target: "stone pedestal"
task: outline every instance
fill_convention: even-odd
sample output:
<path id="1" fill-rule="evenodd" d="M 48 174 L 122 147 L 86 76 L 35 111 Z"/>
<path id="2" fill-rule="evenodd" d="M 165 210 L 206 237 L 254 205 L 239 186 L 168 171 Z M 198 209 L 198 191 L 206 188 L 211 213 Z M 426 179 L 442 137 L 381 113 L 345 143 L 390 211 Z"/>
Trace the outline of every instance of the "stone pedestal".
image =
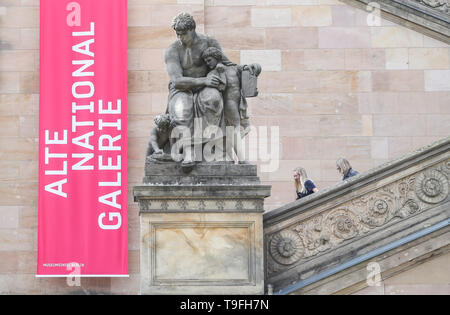
<path id="1" fill-rule="evenodd" d="M 263 232 L 262 219 L 264 198 L 270 195 L 270 186 L 262 185 L 256 175 L 256 165 L 215 164 L 198 164 L 188 175 L 175 163 L 147 164 L 143 184 L 134 188 L 134 200 L 139 203 L 141 237 L 140 254 L 141 294 L 264 294 L 263 255 Z"/>

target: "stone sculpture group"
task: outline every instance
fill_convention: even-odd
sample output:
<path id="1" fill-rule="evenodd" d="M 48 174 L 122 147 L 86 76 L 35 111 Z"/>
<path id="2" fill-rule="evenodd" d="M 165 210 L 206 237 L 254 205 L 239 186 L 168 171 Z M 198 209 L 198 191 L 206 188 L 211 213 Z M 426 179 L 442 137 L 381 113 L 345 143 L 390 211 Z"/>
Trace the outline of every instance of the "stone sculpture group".
<path id="1" fill-rule="evenodd" d="M 262 68 L 259 64 L 243 65 L 238 65 L 230 61 L 224 54 L 218 41 L 210 36 L 197 33 L 195 21 L 189 13 L 180 13 L 173 19 L 172 27 L 176 33 L 178 40 L 168 47 L 164 55 L 167 70 L 170 78 L 169 87 L 168 103 L 166 113 L 155 117 L 155 127 L 151 132 L 147 153 L 147 158 L 153 163 L 180 161 L 183 168 L 191 168 L 196 162 L 227 161 L 234 163 L 233 152 L 236 156 L 238 163 L 246 164 L 242 148 L 241 139 L 250 131 L 246 97 L 253 97 L 258 95 L 256 82 Z"/>

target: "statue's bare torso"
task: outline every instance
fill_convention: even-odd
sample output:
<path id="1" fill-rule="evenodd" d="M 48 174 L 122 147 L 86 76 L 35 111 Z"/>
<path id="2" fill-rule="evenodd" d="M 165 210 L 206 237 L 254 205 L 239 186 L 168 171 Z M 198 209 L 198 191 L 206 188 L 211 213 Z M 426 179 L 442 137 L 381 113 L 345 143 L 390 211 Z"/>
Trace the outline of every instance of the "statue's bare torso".
<path id="1" fill-rule="evenodd" d="M 190 47 L 185 46 L 179 41 L 174 42 L 165 52 L 165 60 L 167 68 L 171 81 L 175 83 L 177 89 L 179 87 L 177 83 L 181 83 L 181 88 L 187 88 L 202 87 L 207 85 L 204 79 L 201 83 L 196 80 L 189 80 L 189 78 L 205 78 L 208 72 L 208 69 L 201 56 L 203 51 L 207 48 L 212 46 L 220 49 L 219 43 L 214 39 L 201 34 L 194 34 L 196 35 L 192 44 Z M 183 78 L 186 80 L 179 80 Z"/>
<path id="2" fill-rule="evenodd" d="M 223 114 L 223 101 L 222 96 L 217 89 L 220 79 L 216 76 L 206 76 L 208 72 L 208 68 L 201 56 L 203 51 L 207 48 L 211 46 L 221 49 L 219 43 L 214 39 L 201 34 L 197 34 L 194 29 L 185 31 L 177 31 L 178 40 L 171 45 L 165 52 L 165 62 L 170 79 L 168 109 L 167 111 L 170 117 L 172 126 L 177 127 L 186 127 L 191 131 L 191 135 L 194 135 L 194 121 L 195 115 L 199 115 L 203 122 L 205 128 L 209 125 L 219 125 Z M 191 146 L 187 144 L 183 146 L 184 158 L 183 163 L 191 166 L 193 157 L 190 151 Z M 196 99 L 197 101 L 196 109 L 194 109 L 194 103 Z"/>
<path id="3" fill-rule="evenodd" d="M 208 71 L 207 67 L 202 58 L 201 57 L 202 52 L 208 47 L 207 41 L 206 40 L 199 42 L 189 50 L 182 45 L 177 43 L 176 48 L 181 66 L 183 70 L 183 76 L 188 77 L 192 77 L 196 78 L 201 77 L 205 77 Z"/>

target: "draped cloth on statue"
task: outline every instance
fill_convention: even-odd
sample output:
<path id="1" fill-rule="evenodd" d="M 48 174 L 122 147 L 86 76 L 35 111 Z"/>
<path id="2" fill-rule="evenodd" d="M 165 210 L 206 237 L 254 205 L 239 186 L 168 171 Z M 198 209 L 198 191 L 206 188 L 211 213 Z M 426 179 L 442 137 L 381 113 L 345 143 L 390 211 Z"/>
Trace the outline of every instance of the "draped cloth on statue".
<path id="1" fill-rule="evenodd" d="M 225 127 L 223 111 L 223 101 L 221 93 L 215 88 L 206 87 L 196 90 L 187 90 L 183 91 L 175 89 L 172 82 L 169 85 L 169 92 L 167 113 L 170 115 L 173 127 L 187 127 L 190 131 L 191 136 L 190 140 L 192 144 L 197 143 L 205 143 L 212 140 L 217 140 L 225 135 Z M 216 131 L 219 127 L 220 132 Z"/>

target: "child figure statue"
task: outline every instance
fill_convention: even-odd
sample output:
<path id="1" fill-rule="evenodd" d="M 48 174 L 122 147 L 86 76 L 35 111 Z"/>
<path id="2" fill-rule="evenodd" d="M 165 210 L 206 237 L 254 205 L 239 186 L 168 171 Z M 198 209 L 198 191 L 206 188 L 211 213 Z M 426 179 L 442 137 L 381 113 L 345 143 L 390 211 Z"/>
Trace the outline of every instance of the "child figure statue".
<path id="1" fill-rule="evenodd" d="M 217 89 L 222 92 L 224 103 L 224 113 L 226 125 L 234 127 L 233 148 L 240 164 L 248 164 L 245 160 L 244 153 L 242 149 L 242 142 L 241 138 L 245 136 L 249 131 L 249 118 L 247 114 L 247 103 L 242 92 L 241 78 L 244 70 L 250 71 L 254 76 L 258 76 L 261 71 L 261 67 L 257 64 L 253 64 L 249 66 L 245 65 L 235 65 L 237 64 L 225 65 L 222 63 L 223 57 L 222 52 L 218 49 L 214 47 L 209 47 L 202 52 L 202 57 L 210 70 L 207 76 L 214 75 L 219 77 L 221 81 Z M 229 158 L 233 160 L 231 155 Z"/>
<path id="2" fill-rule="evenodd" d="M 150 135 L 150 140 L 147 149 L 146 156 L 152 156 L 152 160 L 167 160 L 169 155 L 165 153 L 170 153 L 169 150 L 170 125 L 171 121 L 168 114 L 160 114 L 155 117 L 154 120 L 156 126 L 151 130 Z"/>

